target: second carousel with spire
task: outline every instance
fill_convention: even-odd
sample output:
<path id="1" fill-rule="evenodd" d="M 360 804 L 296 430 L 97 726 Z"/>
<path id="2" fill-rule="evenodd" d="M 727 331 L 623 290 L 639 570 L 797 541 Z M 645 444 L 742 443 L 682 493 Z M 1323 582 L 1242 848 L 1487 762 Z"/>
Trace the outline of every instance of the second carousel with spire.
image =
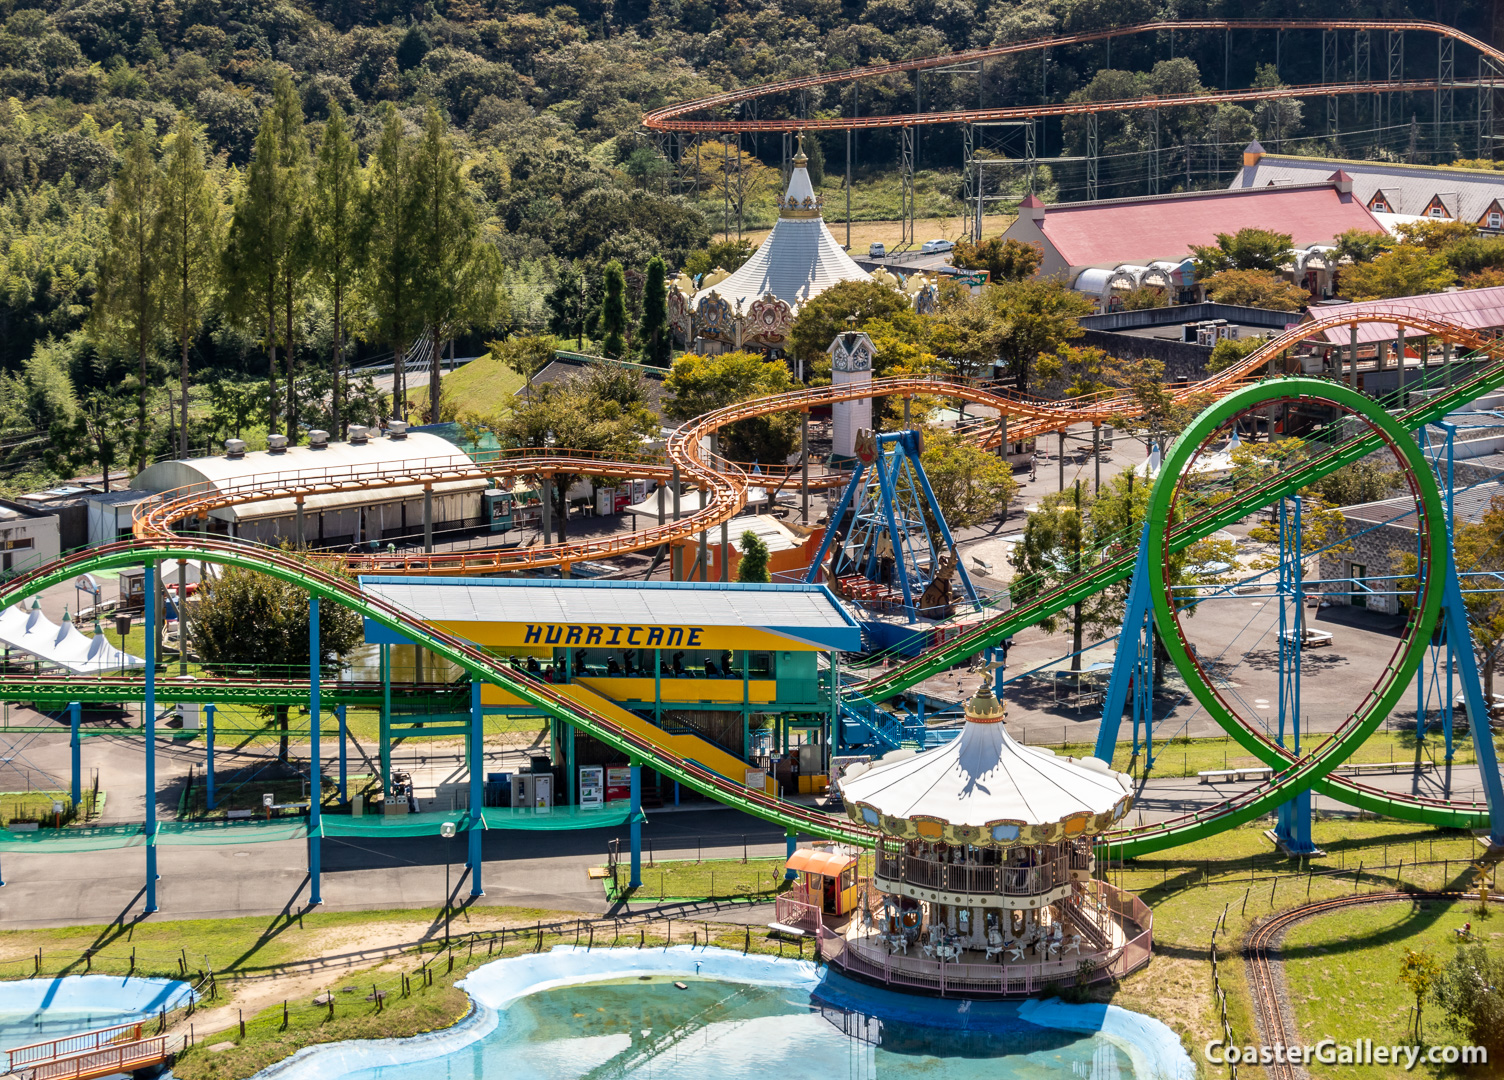
<path id="1" fill-rule="evenodd" d="M 734 272 L 712 271 L 696 287 L 685 278 L 677 280 L 669 298 L 671 324 L 682 339 L 706 353 L 751 350 L 778 355 L 786 348 L 788 332 L 801 305 L 843 280 L 871 280 L 871 276 L 853 261 L 831 233 L 822 217 L 822 200 L 812 187 L 801 137 L 785 194 L 778 200 L 779 217 L 773 229 L 754 254 Z"/>

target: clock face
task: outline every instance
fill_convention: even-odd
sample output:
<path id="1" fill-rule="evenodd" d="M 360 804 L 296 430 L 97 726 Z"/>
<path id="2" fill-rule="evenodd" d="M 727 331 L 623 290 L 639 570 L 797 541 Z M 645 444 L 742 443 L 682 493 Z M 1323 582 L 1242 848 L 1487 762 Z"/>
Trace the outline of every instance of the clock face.
<path id="1" fill-rule="evenodd" d="M 834 359 L 835 370 L 846 372 L 856 372 L 870 370 L 870 358 L 865 349 L 860 347 L 852 352 L 838 351 Z"/>

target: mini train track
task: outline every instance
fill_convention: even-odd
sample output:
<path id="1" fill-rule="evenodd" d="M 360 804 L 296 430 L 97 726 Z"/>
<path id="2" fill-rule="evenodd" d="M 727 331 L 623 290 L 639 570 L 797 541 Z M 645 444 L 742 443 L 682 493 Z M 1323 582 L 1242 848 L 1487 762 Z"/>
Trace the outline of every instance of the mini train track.
<path id="1" fill-rule="evenodd" d="M 1263 1047 L 1300 1045 L 1301 1036 L 1287 1025 L 1288 987 L 1280 961 L 1270 957 L 1271 950 L 1277 950 L 1284 935 L 1292 926 L 1308 919 L 1359 906 L 1403 901 L 1456 900 L 1470 894 L 1455 891 L 1433 892 L 1389 891 L 1354 895 L 1309 903 L 1277 914 L 1251 928 L 1243 949 L 1259 1043 Z M 1298 1080 L 1306 1071 L 1281 1060 L 1263 1065 L 1270 1080 Z"/>

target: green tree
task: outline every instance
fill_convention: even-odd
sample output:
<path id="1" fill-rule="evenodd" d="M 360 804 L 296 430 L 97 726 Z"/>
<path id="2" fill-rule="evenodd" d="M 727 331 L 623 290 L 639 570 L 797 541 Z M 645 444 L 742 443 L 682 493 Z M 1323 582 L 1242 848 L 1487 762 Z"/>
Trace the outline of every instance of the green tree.
<path id="1" fill-rule="evenodd" d="M 552 338 L 539 335 L 520 335 L 500 341 L 489 342 L 487 346 L 489 353 L 511 370 L 525 378 L 530 396 L 532 379 L 555 358 L 555 344 Z"/>
<path id="2" fill-rule="evenodd" d="M 48 444 L 43 456 L 48 468 L 58 473 L 71 476 L 90 466 L 98 466 L 104 477 L 103 490 L 110 491 L 110 473 L 117 465 L 128 464 L 127 452 L 132 444 L 135 427 L 127 395 L 107 388 L 90 391 L 70 416 L 54 421 L 49 430 Z"/>
<path id="3" fill-rule="evenodd" d="M 1123 362 L 1096 347 L 1060 344 L 1054 352 L 1040 353 L 1035 365 L 1036 393 L 1057 398 L 1071 398 L 1107 391 L 1120 382 Z"/>
<path id="4" fill-rule="evenodd" d="M 1306 490 L 1316 493 L 1330 506 L 1343 507 L 1376 502 L 1390 497 L 1405 487 L 1404 477 L 1397 469 L 1372 459 L 1363 459 L 1330 473 L 1313 484 Z"/>
<path id="5" fill-rule="evenodd" d="M 1070 289 L 1055 280 L 1037 281 L 1029 280 L 987 286 L 982 297 L 990 307 L 999 325 L 998 354 L 1018 390 L 1029 391 L 1033 364 L 1040 353 L 1054 353 L 1061 345 L 1080 337 L 1084 332 L 1076 320 L 1093 312 L 1093 302 L 1083 294 Z"/>
<path id="6" fill-rule="evenodd" d="M 250 668 L 273 678 L 306 675 L 311 658 L 310 641 L 309 594 L 299 586 L 276 577 L 237 567 L 229 567 L 217 578 L 207 579 L 199 588 L 193 626 L 196 644 L 205 667 L 219 674 Z M 331 675 L 337 670 L 339 661 L 364 641 L 363 620 L 352 608 L 326 601 L 320 604 L 320 666 Z M 279 761 L 289 760 L 289 707 L 281 704 L 274 709 L 279 735 Z M 353 578 L 322 566 L 322 573 L 338 573 L 353 585 Z"/>
<path id="7" fill-rule="evenodd" d="M 600 321 L 603 338 L 602 351 L 608 357 L 616 359 L 623 355 L 626 347 L 624 337 L 627 321 L 624 295 L 625 283 L 623 268 L 619 262 L 612 260 L 606 264 L 604 271 L 604 292 L 602 301 Z"/>
<path id="8" fill-rule="evenodd" d="M 230 312 L 241 322 L 263 329 L 268 368 L 266 407 L 268 433 L 276 433 L 279 427 L 276 319 L 280 294 L 281 264 L 287 248 L 290 224 L 284 212 L 284 183 L 279 158 L 277 127 L 269 113 L 262 121 L 241 189 L 235 201 L 222 261 L 224 280 L 223 290 Z"/>
<path id="9" fill-rule="evenodd" d="M 1265 343 L 1263 339 L 1256 337 L 1237 339 L 1221 339 L 1212 349 L 1206 368 L 1208 374 L 1215 374 L 1233 366 L 1258 349 Z"/>
<path id="10" fill-rule="evenodd" d="M 1356 263 L 1366 263 L 1394 246 L 1394 242 L 1386 233 L 1369 231 L 1357 228 L 1344 231 L 1333 240 L 1336 248 L 1335 256 L 1339 259 L 1345 257 Z"/>
<path id="11" fill-rule="evenodd" d="M 1285 261 L 1292 246 L 1292 235 L 1259 228 L 1244 228 L 1233 234 L 1217 233 L 1215 245 L 1192 245 L 1190 249 L 1196 261 L 1196 277 L 1202 281 L 1221 270 L 1259 270 L 1273 272 Z"/>
<path id="12" fill-rule="evenodd" d="M 311 210 L 310 153 L 301 103 L 289 72 L 284 69 L 276 77 L 270 113 L 277 128 L 278 168 L 280 176 L 280 202 L 278 210 L 287 223 L 279 264 L 279 287 L 283 321 L 283 340 L 287 379 L 285 396 L 286 434 L 291 444 L 298 443 L 298 356 L 296 334 L 297 317 L 303 304 L 310 266 L 312 229 Z"/>
<path id="13" fill-rule="evenodd" d="M 1079 481 L 1070 490 L 1045 495 L 1026 522 L 1022 540 L 1015 546 L 1011 559 L 1017 573 L 1010 587 L 1013 605 L 1020 605 L 1077 575 L 1091 562 L 1087 520 L 1090 500 Z M 1114 606 L 1109 603 L 1105 593 L 1097 593 L 1062 612 L 1040 621 L 1038 627 L 1051 635 L 1068 624 L 1072 638 L 1072 671 L 1080 671 L 1084 632 L 1088 626 L 1106 629 L 1114 620 Z"/>
<path id="14" fill-rule="evenodd" d="M 397 417 L 406 419 L 408 402 L 404 363 L 406 350 L 421 329 L 416 293 L 419 239 L 419 223 L 413 188 L 415 184 L 412 153 L 404 134 L 404 121 L 393 104 L 387 102 L 379 142 L 371 163 L 365 218 L 370 229 L 365 280 L 375 334 L 393 350 L 393 406 Z"/>
<path id="15" fill-rule="evenodd" d="M 1018 488 L 1010 465 L 1003 457 L 983 450 L 970 441 L 947 431 L 931 430 L 925 433 L 921 462 L 943 517 L 952 531 L 970 528 L 996 517 L 1004 516 Z"/>
<path id="16" fill-rule="evenodd" d="M 1347 267 L 1339 275 L 1337 287 L 1343 297 L 1355 301 L 1395 298 L 1441 292 L 1456 281 L 1456 273 L 1448 266 L 1445 254 L 1439 251 L 1432 253 L 1421 247 L 1403 244 L 1367 262 Z"/>
<path id="17" fill-rule="evenodd" d="M 718 268 L 732 273 L 746 262 L 754 252 L 754 246 L 747 240 L 727 240 L 711 242 L 707 247 L 694 250 L 687 255 L 683 268 L 684 272 L 697 279 L 704 274 Z"/>
<path id="18" fill-rule="evenodd" d="M 1037 271 L 1043 258 L 1042 245 L 1026 243 L 1010 238 L 994 237 L 975 244 L 964 238 L 956 242 L 951 261 L 954 266 L 966 269 L 987 271 L 991 282 L 1015 281 L 1030 277 Z"/>
<path id="19" fill-rule="evenodd" d="M 1480 520 L 1475 523 L 1459 521 L 1454 527 L 1453 542 L 1457 567 L 1460 573 L 1487 573 L 1504 571 L 1504 505 L 1504 496 L 1496 496 Z M 1504 655 L 1504 593 L 1477 591 L 1469 594 L 1465 602 L 1479 660 L 1486 699 L 1492 700 L 1497 668 Z M 1465 582 L 1483 581 L 1487 578 L 1464 578 Z"/>
<path id="20" fill-rule="evenodd" d="M 1422 218 L 1398 224 L 1395 230 L 1402 245 L 1419 247 L 1431 253 L 1439 252 L 1457 243 L 1477 236 L 1477 226 L 1470 222 L 1459 220 Z"/>
<path id="21" fill-rule="evenodd" d="M 319 288 L 331 308 L 333 346 L 331 400 L 331 431 L 336 439 L 343 437 L 346 421 L 342 413 L 346 305 L 354 286 L 365 240 L 364 231 L 365 184 L 357 149 L 350 136 L 343 111 L 337 103 L 331 103 L 319 149 L 313 185 L 311 252 L 312 269 Z"/>
<path id="22" fill-rule="evenodd" d="M 493 317 L 497 308 L 496 272 L 493 247 L 481 243 L 473 199 L 463 178 L 447 125 L 436 108 L 430 106 L 426 114 L 423 133 L 413 157 L 413 193 L 419 225 L 415 299 L 419 320 L 432 331 L 429 386 L 429 416 L 438 417 L 440 410 L 441 349 L 443 341 Z"/>
<path id="23" fill-rule="evenodd" d="M 1452 959 L 1447 963 L 1431 989 L 1432 996 L 1447 1015 L 1452 1025 L 1471 1044 L 1486 1047 L 1491 1060 L 1504 1052 L 1504 956 L 1493 955 L 1482 942 L 1458 947 Z"/>
<path id="24" fill-rule="evenodd" d="M 741 583 L 770 583 L 769 559 L 770 555 L 768 546 L 755 532 L 749 529 L 742 534 L 739 541 L 741 555 L 737 570 L 736 580 Z"/>
<path id="25" fill-rule="evenodd" d="M 1425 1000 L 1442 973 L 1441 965 L 1425 950 L 1416 951 L 1406 948 L 1397 981 L 1414 995 L 1416 1002 L 1413 1031 L 1418 1039 L 1422 1030 L 1422 1008 Z"/>
<path id="26" fill-rule="evenodd" d="M 907 297 L 875 281 L 841 281 L 803 304 L 793 322 L 789 335 L 790 353 L 807 367 L 823 357 L 838 333 L 863 329 L 869 321 L 892 318 L 911 307 Z"/>
<path id="27" fill-rule="evenodd" d="M 185 458 L 189 452 L 189 351 L 202 326 L 205 314 L 212 302 L 220 240 L 220 200 L 207 172 L 200 127 L 185 115 L 180 115 L 164 155 L 157 214 L 154 226 L 156 248 L 162 269 L 162 292 L 168 321 L 179 346 L 180 407 L 179 454 Z"/>
<path id="28" fill-rule="evenodd" d="M 668 396 L 663 403 L 664 416 L 680 422 L 740 402 L 790 391 L 796 387 L 785 363 L 765 360 L 757 354 L 734 352 L 711 356 L 687 353 L 676 359 L 663 385 Z M 719 454 L 733 461 L 783 463 L 798 446 L 799 420 L 797 414 L 789 411 L 738 421 L 719 430 Z"/>
<path id="29" fill-rule="evenodd" d="M 509 414 L 485 424 L 511 446 L 534 448 L 557 447 L 597 453 L 607 457 L 630 457 L 641 453 L 643 437 L 658 432 L 658 420 L 647 407 L 647 390 L 641 374 L 624 365 L 597 362 L 581 376 L 536 388 L 530 400 L 514 403 Z M 567 491 L 580 478 L 577 474 L 555 473 L 553 477 L 554 519 L 560 543 L 567 538 Z"/>
<path id="30" fill-rule="evenodd" d="M 666 268 L 662 259 L 655 256 L 647 264 L 643 293 L 642 314 L 638 337 L 638 343 L 643 362 L 656 367 L 669 367 L 672 350 L 672 341 L 668 322 Z"/>
<path id="31" fill-rule="evenodd" d="M 99 287 L 92 312 L 96 334 L 116 340 L 135 353 L 137 360 L 137 420 L 131 455 L 140 470 L 147 465 L 147 397 L 149 388 L 148 363 L 160 333 L 162 313 L 161 260 L 155 229 L 161 198 L 161 179 L 153 155 L 152 138 L 147 130 L 139 130 L 127 137 L 120 169 L 114 178 L 108 212 L 108 233 L 99 268 Z"/>
<path id="32" fill-rule="evenodd" d="M 1122 310 L 1146 310 L 1169 306 L 1169 299 L 1166 290 L 1150 286 L 1133 289 L 1123 293 L 1118 297 Z"/>
<path id="33" fill-rule="evenodd" d="M 1277 273 L 1258 269 L 1227 269 L 1216 273 L 1204 282 L 1207 298 L 1217 303 L 1287 311 L 1301 311 L 1311 302 L 1311 296 L 1306 290 L 1287 281 Z"/>

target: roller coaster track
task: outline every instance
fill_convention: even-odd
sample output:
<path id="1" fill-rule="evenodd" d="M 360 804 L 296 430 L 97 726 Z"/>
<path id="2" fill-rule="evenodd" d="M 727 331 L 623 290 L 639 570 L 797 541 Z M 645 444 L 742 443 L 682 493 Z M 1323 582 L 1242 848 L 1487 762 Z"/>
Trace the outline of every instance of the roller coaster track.
<path id="1" fill-rule="evenodd" d="M 169 524 L 187 517 L 192 498 L 219 498 L 200 491 L 137 523 L 137 540 L 77 555 L 16 580 L 0 596 L 0 604 L 10 603 L 89 570 L 137 563 L 150 556 L 233 563 L 281 576 L 370 615 L 479 678 L 505 686 L 523 700 L 702 793 L 764 819 L 816 835 L 871 842 L 864 829 L 767 797 L 667 750 L 547 685 L 508 669 L 456 639 L 359 592 L 315 563 L 231 542 L 174 536 Z M 704 450 L 707 435 L 736 420 L 841 400 L 909 393 L 954 396 L 981 403 L 995 403 L 1023 420 L 1023 432 L 1057 430 L 1071 424 L 1106 420 L 1134 407 L 1126 396 L 1102 395 L 1080 402 L 1050 403 L 962 383 L 925 379 L 888 379 L 867 386 L 802 390 L 711 412 L 682 427 L 669 442 L 668 456 L 684 473 L 712 490 L 705 510 L 678 523 L 682 535 L 694 535 L 739 509 L 747 479 L 744 471 Z M 1485 820 L 1482 804 L 1403 796 L 1328 774 L 1368 735 L 1367 725 L 1351 723 L 1300 762 L 1259 736 L 1259 750 L 1280 772 L 1268 782 L 1211 810 L 1104 836 L 1112 854 L 1130 856 L 1181 844 L 1265 814 L 1307 786 L 1368 810 L 1447 825 L 1474 826 Z M 1332 315 L 1284 333 L 1231 369 L 1177 393 L 1182 400 L 1245 386 L 1285 349 L 1321 331 L 1367 321 L 1401 325 L 1486 354 L 1487 362 L 1452 388 L 1399 415 L 1397 421 L 1411 431 L 1504 384 L 1504 362 L 1492 340 L 1440 321 L 1394 312 L 1364 312 L 1357 315 Z M 1127 550 L 1003 615 L 982 621 L 942 646 L 855 686 L 851 691 L 874 701 L 884 699 L 1131 575 L 1135 554 Z M 1378 435 L 1357 437 L 1287 472 L 1253 486 L 1173 527 L 1167 539 L 1173 552 L 1384 446 Z M 512 459 L 518 469 L 633 470 L 647 463 L 589 460 L 566 453 Z M 664 542 L 662 529 L 623 538 L 622 550 Z M 391 571 L 392 558 L 350 560 L 355 568 Z M 410 572 L 431 572 L 432 558 L 402 558 Z M 199 697 L 215 689 L 214 681 L 199 682 Z M 538 556 L 563 561 L 561 553 L 544 550 Z M 412 475 L 384 481 L 411 484 Z M 265 497 L 289 497 L 288 487 Z"/>
<path id="2" fill-rule="evenodd" d="M 738 421 L 873 397 L 931 396 L 958 399 L 996 409 L 1009 417 L 1009 439 L 1025 439 L 1084 423 L 1103 424 L 1138 411 L 1137 401 L 1127 393 L 1101 393 L 1052 402 L 991 382 L 969 382 L 930 377 L 894 377 L 858 384 L 809 388 L 743 402 L 704 414 L 680 427 L 667 442 L 666 458 L 618 458 L 567 449 L 502 451 L 472 463 L 458 455 L 378 467 L 260 473 L 231 481 L 185 486 L 137 506 L 132 531 L 140 539 L 168 540 L 184 524 L 202 526 L 215 510 L 273 500 L 302 500 L 333 493 L 440 485 L 464 481 L 579 474 L 605 478 L 671 479 L 677 466 L 680 479 L 708 493 L 703 508 L 678 520 L 628 534 L 522 548 L 430 553 L 405 552 L 315 556 L 358 573 L 458 575 L 537 570 L 657 548 L 665 543 L 690 541 L 732 519 L 744 509 L 748 486 L 789 483 L 786 471 L 765 467 L 764 476 L 749 476 L 748 467 L 721 457 L 704 448 L 713 434 Z M 1356 316 L 1331 315 L 1290 330 L 1222 372 L 1173 391 L 1172 399 L 1183 403 L 1229 391 L 1254 379 L 1284 350 L 1325 330 L 1366 322 L 1401 324 L 1468 349 L 1488 349 L 1492 342 L 1483 336 L 1428 317 L 1381 311 L 1365 311 Z M 991 426 L 977 438 L 982 448 L 997 448 L 1000 432 Z M 824 485 L 845 483 L 844 474 L 823 477 Z"/>
<path id="3" fill-rule="evenodd" d="M 1188 19 L 1156 22 L 1051 37 L 806 76 L 729 91 L 652 110 L 643 115 L 643 124 L 649 131 L 717 134 L 868 129 L 959 123 L 963 124 L 1067 115 L 1321 96 L 1341 96 L 1434 89 L 1440 84 L 1437 80 L 1333 83 L 1285 87 L 1210 91 L 1194 95 L 1161 95 L 1106 101 L 1076 101 L 1024 106 L 860 116 L 766 119 L 689 119 L 694 115 L 769 96 L 1023 54 L 1065 46 L 1090 44 L 1124 36 L 1160 32 L 1258 30 L 1292 30 L 1423 32 L 1464 44 L 1504 69 L 1504 53 L 1448 25 L 1422 20 L 1228 20 Z M 1445 83 L 1449 86 L 1468 86 L 1468 81 Z"/>

